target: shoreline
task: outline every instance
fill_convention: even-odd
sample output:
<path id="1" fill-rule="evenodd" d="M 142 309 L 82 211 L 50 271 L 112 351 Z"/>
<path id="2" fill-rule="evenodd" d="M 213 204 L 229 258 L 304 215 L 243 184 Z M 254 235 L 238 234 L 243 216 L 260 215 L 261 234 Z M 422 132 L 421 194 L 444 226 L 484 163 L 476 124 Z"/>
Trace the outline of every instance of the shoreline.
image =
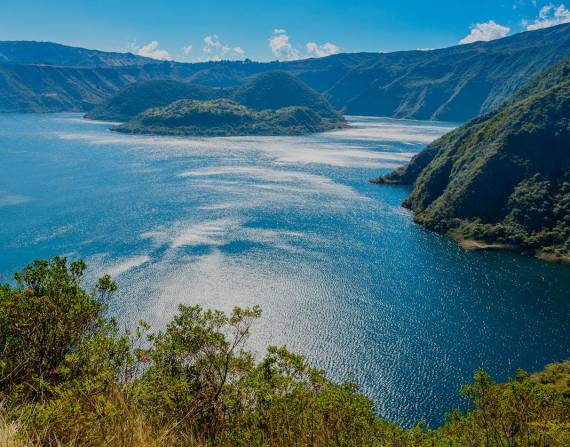
<path id="1" fill-rule="evenodd" d="M 111 126 L 108 130 L 112 132 L 134 135 L 165 136 L 178 137 L 201 138 L 234 137 L 254 137 L 258 136 L 265 137 L 294 137 L 321 134 L 331 132 L 336 132 L 352 128 L 348 123 L 343 123 L 333 124 L 329 126 L 323 125 L 321 129 L 314 131 L 308 131 L 304 130 L 300 131 L 293 130 L 289 132 L 285 131 L 263 131 L 253 132 L 232 131 L 232 129 L 197 127 L 173 127 L 145 128 L 144 126 L 136 127 L 129 127 L 128 122 L 118 125 Z"/>
<path id="2" fill-rule="evenodd" d="M 545 262 L 561 264 L 570 266 L 570 256 L 562 256 L 540 250 L 530 251 L 525 251 L 522 247 L 514 245 L 497 242 L 487 242 L 482 240 L 466 238 L 456 231 L 451 230 L 446 233 L 447 235 L 457 242 L 460 247 L 469 252 L 482 251 L 502 251 L 515 252 L 524 255 L 534 257 Z"/>

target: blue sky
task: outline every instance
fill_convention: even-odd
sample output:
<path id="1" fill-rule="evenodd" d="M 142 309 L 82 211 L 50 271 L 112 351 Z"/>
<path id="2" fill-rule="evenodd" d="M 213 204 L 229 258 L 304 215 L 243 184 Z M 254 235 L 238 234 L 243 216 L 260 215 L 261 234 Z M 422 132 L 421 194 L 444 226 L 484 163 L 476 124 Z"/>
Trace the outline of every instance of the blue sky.
<path id="1" fill-rule="evenodd" d="M 264 0 L 238 1 L 223 0 L 211 1 L 181 0 L 168 1 L 128 0 L 3 0 L 0 17 L 0 40 L 42 40 L 110 51 L 129 51 L 157 58 L 190 61 L 224 59 L 282 60 L 331 54 L 336 52 L 381 51 L 438 48 L 479 40 L 488 40 L 534 28 L 570 21 L 570 0 L 567 8 L 562 1 L 520 0 L 390 0 L 328 0 L 278 1 Z"/>

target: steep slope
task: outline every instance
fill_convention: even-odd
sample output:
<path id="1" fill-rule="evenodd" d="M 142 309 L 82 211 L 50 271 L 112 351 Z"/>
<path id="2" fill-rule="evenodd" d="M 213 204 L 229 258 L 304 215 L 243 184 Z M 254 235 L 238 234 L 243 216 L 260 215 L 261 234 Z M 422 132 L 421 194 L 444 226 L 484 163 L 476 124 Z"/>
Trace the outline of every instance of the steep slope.
<path id="1" fill-rule="evenodd" d="M 181 99 L 191 99 L 200 100 L 213 99 L 223 93 L 218 89 L 212 88 L 171 80 L 154 80 L 129 84 L 108 100 L 88 113 L 85 117 L 93 119 L 116 121 L 127 121 L 146 110 L 151 108 L 164 106 Z"/>
<path id="2" fill-rule="evenodd" d="M 113 127 L 112 130 L 127 133 L 168 135 L 191 136 L 227 136 L 250 135 L 299 135 L 330 130 L 345 125 L 342 119 L 335 121 L 323 117 L 307 107 L 294 106 L 273 110 L 258 111 L 227 99 L 220 99 L 205 101 L 189 100 L 185 99 L 174 102 L 164 107 L 153 108 L 145 111 L 132 120 L 125 124 Z"/>
<path id="3" fill-rule="evenodd" d="M 102 99 L 132 81 L 132 77 L 126 75 L 119 71 L 110 69 L 90 69 L 84 68 L 14 65 L 0 65 L 0 112 L 42 112 L 81 111 L 88 110 L 96 104 L 100 103 Z"/>
<path id="4" fill-rule="evenodd" d="M 0 112 L 50 112 L 73 111 L 88 111 L 125 86 L 137 80 L 143 80 L 168 77 L 168 73 L 164 73 L 161 69 L 161 64 L 157 64 L 154 70 L 140 66 L 113 68 L 83 68 L 34 65 L 0 65 Z"/>
<path id="5" fill-rule="evenodd" d="M 234 101 L 256 110 L 277 109 L 294 106 L 306 107 L 320 115 L 326 117 L 337 117 L 338 114 L 324 98 L 324 97 L 300 80 L 285 72 L 269 72 L 258 75 L 238 88 L 231 96 Z"/>
<path id="6" fill-rule="evenodd" d="M 458 238 L 469 238 L 519 247 L 528 251 L 539 251 L 541 255 L 567 260 L 570 255 L 570 56 L 532 80 L 515 96 L 497 111 L 473 120 L 435 142 L 411 161 L 409 165 L 376 181 L 380 183 L 414 183 L 413 191 L 403 204 L 414 212 L 417 221 L 437 231 L 453 231 Z"/>

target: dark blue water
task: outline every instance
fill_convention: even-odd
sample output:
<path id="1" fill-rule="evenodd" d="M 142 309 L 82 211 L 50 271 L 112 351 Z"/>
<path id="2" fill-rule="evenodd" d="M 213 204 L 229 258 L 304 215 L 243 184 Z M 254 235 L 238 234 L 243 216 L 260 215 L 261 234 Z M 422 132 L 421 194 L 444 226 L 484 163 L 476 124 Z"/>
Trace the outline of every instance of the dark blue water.
<path id="1" fill-rule="evenodd" d="M 63 254 L 88 260 L 91 279 L 107 271 L 116 277 L 121 288 L 110 309 L 127 324 L 143 318 L 158 327 L 169 319 L 180 302 L 220 308 L 260 304 L 265 314 L 255 328 L 251 346 L 261 354 L 266 344 L 286 344 L 338 380 L 353 379 L 374 402 L 380 415 L 409 425 L 422 418 L 433 424 L 441 422 L 443 413 L 462 403 L 457 390 L 481 366 L 501 380 L 513 375 L 517 367 L 535 371 L 548 362 L 570 358 L 570 269 L 506 253 L 465 253 L 452 241 L 419 228 L 400 206 L 408 188 L 370 185 L 366 180 L 405 162 L 428 142 L 452 128 L 448 124 L 376 119 L 353 119 L 354 129 L 304 138 L 175 139 L 119 135 L 107 132 L 108 124 L 85 121 L 74 115 L 0 115 L 0 272 L 7 278 L 33 258 Z"/>

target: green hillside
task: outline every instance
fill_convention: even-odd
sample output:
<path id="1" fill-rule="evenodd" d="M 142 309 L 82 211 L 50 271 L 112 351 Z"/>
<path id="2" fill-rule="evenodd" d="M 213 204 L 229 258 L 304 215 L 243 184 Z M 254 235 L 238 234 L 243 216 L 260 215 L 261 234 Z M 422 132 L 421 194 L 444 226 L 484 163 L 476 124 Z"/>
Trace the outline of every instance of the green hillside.
<path id="1" fill-rule="evenodd" d="M 324 117 L 338 119 L 338 114 L 330 105 L 323 96 L 295 77 L 285 72 L 268 72 L 259 75 L 237 88 L 231 96 L 233 100 L 248 107 L 256 110 L 277 109 L 294 106 L 305 107 Z"/>
<path id="2" fill-rule="evenodd" d="M 181 99 L 207 100 L 217 97 L 222 93 L 220 89 L 211 88 L 172 80 L 154 80 L 135 83 L 126 86 L 108 100 L 88 113 L 86 117 L 92 119 L 115 121 L 127 121 L 146 110 L 151 108 L 164 106 Z"/>
<path id="3" fill-rule="evenodd" d="M 158 62 L 126 54 L 107 53 L 37 42 L 0 42 L 0 112 L 88 111 L 103 102 L 129 83 L 148 80 L 169 79 L 216 87 L 235 87 L 244 84 L 260 73 L 280 71 L 289 73 L 324 95 L 333 107 L 348 114 L 463 121 L 496 108 L 540 71 L 563 58 L 570 47 L 570 23 L 554 27 L 517 34 L 506 38 L 430 51 L 406 51 L 391 53 L 366 53 L 340 54 L 322 58 L 280 62 L 225 61 L 196 63 Z"/>
<path id="4" fill-rule="evenodd" d="M 206 136 L 270 135 L 299 135 L 330 130 L 344 126 L 344 120 L 339 116 L 335 119 L 324 118 L 307 107 L 288 107 L 276 110 L 269 110 L 257 111 L 227 99 L 217 99 L 208 101 L 180 100 L 166 106 L 147 110 L 125 124 L 113 127 L 112 130 L 127 133 L 167 135 Z"/>
<path id="5" fill-rule="evenodd" d="M 414 189 L 403 205 L 414 211 L 417 221 L 437 231 L 450 232 L 460 239 L 478 240 L 496 247 L 512 247 L 550 259 L 568 260 L 570 255 L 570 56 L 532 80 L 504 106 L 495 112 L 475 119 L 433 143 L 404 167 L 376 181 L 380 183 L 393 183 L 414 184 Z"/>
<path id="6" fill-rule="evenodd" d="M 483 113 L 489 112 L 499 106 L 533 77 L 548 66 L 559 61 L 570 51 L 570 23 L 551 28 L 519 34 L 489 42 L 480 42 L 431 51 L 400 52 L 383 54 L 377 62 L 356 67 L 326 92 L 333 106 L 353 115 L 371 115 L 401 118 L 455 121 L 465 121 Z"/>
<path id="7" fill-rule="evenodd" d="M 220 88 L 208 87 L 185 82 L 169 80 L 156 80 L 140 82 L 128 85 L 102 104 L 96 107 L 86 115 L 86 118 L 115 121 L 127 121 L 134 118 L 140 113 L 151 108 L 163 107 L 175 101 L 183 99 L 204 100 L 222 98 L 227 98 L 251 108 L 259 111 L 269 109 L 273 110 L 293 106 L 306 107 L 324 117 L 335 120 L 339 119 L 338 113 L 330 105 L 323 96 L 290 74 L 283 72 L 269 72 L 255 76 L 238 88 Z"/>

